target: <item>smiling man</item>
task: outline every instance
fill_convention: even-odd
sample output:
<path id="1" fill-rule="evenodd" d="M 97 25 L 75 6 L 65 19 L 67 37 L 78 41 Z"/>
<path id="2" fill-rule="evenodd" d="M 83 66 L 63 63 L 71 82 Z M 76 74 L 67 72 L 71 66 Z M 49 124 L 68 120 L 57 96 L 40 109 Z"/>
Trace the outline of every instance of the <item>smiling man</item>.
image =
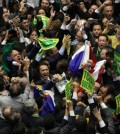
<path id="1" fill-rule="evenodd" d="M 46 82 L 50 80 L 49 75 L 49 69 L 47 65 L 43 64 L 42 63 L 39 67 L 39 70 L 41 78 Z"/>

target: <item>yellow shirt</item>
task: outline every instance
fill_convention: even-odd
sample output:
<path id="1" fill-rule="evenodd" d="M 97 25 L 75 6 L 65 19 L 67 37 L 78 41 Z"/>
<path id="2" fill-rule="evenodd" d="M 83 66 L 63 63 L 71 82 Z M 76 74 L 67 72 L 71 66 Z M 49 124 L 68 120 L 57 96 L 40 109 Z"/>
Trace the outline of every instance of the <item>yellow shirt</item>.
<path id="1" fill-rule="evenodd" d="M 116 49 L 114 48 L 118 47 L 116 46 L 120 44 L 120 39 L 116 39 L 118 38 L 114 35 L 110 35 L 109 37 L 108 35 L 108 38 L 111 44 L 112 48 Z M 103 34 L 107 34 L 108 33 L 108 29 L 106 28 L 105 28 L 102 33 Z"/>
<path id="2" fill-rule="evenodd" d="M 112 48 L 116 49 L 114 48 L 118 47 L 116 46 L 120 44 L 120 39 L 118 40 L 115 35 L 110 35 L 112 36 L 108 36 L 108 38 L 112 46 Z"/>

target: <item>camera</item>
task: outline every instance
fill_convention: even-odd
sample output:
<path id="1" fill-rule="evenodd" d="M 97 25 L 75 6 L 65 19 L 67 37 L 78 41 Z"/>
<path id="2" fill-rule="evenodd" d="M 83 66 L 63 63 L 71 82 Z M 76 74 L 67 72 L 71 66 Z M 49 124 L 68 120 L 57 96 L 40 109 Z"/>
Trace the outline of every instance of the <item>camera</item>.
<path id="1" fill-rule="evenodd" d="M 10 39 L 12 38 L 19 37 L 17 35 L 17 31 L 14 29 L 9 29 L 9 35 Z"/>

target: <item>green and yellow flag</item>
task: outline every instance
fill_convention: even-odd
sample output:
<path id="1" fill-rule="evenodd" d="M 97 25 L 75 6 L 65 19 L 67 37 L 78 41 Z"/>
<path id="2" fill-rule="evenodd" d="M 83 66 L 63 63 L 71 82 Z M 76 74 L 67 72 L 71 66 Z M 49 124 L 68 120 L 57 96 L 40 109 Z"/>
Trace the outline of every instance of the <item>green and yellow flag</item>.
<path id="1" fill-rule="evenodd" d="M 45 27 L 47 24 L 49 20 L 49 18 L 45 16 L 39 15 L 36 16 L 41 19 L 43 23 L 43 27 Z M 40 36 L 43 37 L 45 36 L 42 34 L 42 32 L 44 30 L 40 29 L 39 29 Z M 33 22 L 36 26 L 37 23 L 37 20 L 34 16 Z"/>
<path id="2" fill-rule="evenodd" d="M 95 82 L 94 79 L 88 71 L 84 69 L 83 76 L 82 77 L 81 86 L 80 84 L 81 87 L 92 95 L 93 94 Z"/>
<path id="3" fill-rule="evenodd" d="M 65 95 L 67 100 L 71 100 L 71 95 L 72 83 L 72 79 L 69 81 L 68 81 L 65 87 Z"/>
<path id="4" fill-rule="evenodd" d="M 47 50 L 52 48 L 56 46 L 59 41 L 59 39 L 57 38 L 38 38 L 34 40 L 37 40 L 39 44 L 43 50 Z"/>
<path id="5" fill-rule="evenodd" d="M 45 16 L 39 15 L 37 15 L 38 18 L 42 18 L 41 19 L 43 23 L 43 27 L 46 26 L 49 20 L 49 18 Z M 33 23 L 36 24 L 37 24 L 37 20 L 38 19 L 34 18 Z"/>
<path id="6" fill-rule="evenodd" d="M 115 97 L 116 101 L 117 108 L 116 111 L 116 115 L 120 114 L 120 94 Z"/>

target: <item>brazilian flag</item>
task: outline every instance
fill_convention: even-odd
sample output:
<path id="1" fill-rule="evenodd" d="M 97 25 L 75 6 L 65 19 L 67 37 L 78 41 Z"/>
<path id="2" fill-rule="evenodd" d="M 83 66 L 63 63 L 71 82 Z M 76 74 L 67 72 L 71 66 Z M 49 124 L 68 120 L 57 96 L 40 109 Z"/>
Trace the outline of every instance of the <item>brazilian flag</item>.
<path id="1" fill-rule="evenodd" d="M 119 53 L 116 51 L 114 51 L 114 61 L 112 65 L 114 71 L 119 75 L 120 75 L 120 53 Z"/>
<path id="2" fill-rule="evenodd" d="M 45 27 L 47 24 L 49 20 L 49 18 L 45 16 L 39 15 L 37 15 L 38 18 L 42 18 L 41 19 L 43 23 L 43 27 Z M 36 24 L 37 24 L 37 20 L 38 19 L 34 18 L 33 23 Z"/>
<path id="3" fill-rule="evenodd" d="M 38 38 L 34 40 L 37 40 L 39 44 L 43 50 L 47 50 L 52 48 L 56 46 L 59 41 L 59 39 L 57 38 Z"/>
<path id="4" fill-rule="evenodd" d="M 42 18 L 41 19 L 43 23 L 43 27 L 45 27 L 47 24 L 49 20 L 49 18 L 45 16 L 39 15 L 37 15 L 38 18 Z M 39 29 L 40 36 L 43 37 L 45 36 L 42 34 L 42 32 L 44 30 L 40 29 Z M 34 18 L 33 22 L 36 26 L 37 22 L 37 20 L 38 19 Z"/>
<path id="5" fill-rule="evenodd" d="M 116 111 L 116 115 L 120 114 L 120 94 L 115 97 L 116 101 L 116 107 L 117 105 Z"/>
<path id="6" fill-rule="evenodd" d="M 71 100 L 71 95 L 72 83 L 72 79 L 69 80 L 71 81 L 68 81 L 65 87 L 65 95 L 67 100 Z"/>
<path id="7" fill-rule="evenodd" d="M 43 107 L 41 111 L 41 115 L 44 116 L 48 115 L 49 114 L 54 114 L 55 112 L 55 107 L 54 102 L 51 95 L 47 92 L 45 91 L 41 85 L 36 85 L 34 89 L 34 98 L 38 98 L 40 96 L 44 97 L 43 98 Z"/>

